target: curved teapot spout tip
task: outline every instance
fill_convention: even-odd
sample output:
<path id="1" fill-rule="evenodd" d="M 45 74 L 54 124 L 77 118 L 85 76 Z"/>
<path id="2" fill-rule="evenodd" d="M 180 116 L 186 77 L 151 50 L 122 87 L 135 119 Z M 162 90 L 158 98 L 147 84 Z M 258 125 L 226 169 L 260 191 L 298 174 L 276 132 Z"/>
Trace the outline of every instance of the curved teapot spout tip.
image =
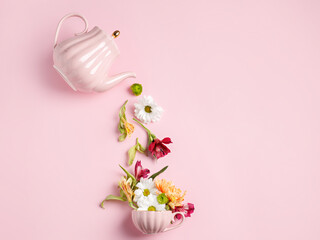
<path id="1" fill-rule="evenodd" d="M 120 35 L 120 31 L 118 30 L 117 30 L 113 32 L 112 37 L 115 38 L 116 38 Z"/>
<path id="2" fill-rule="evenodd" d="M 105 81 L 96 87 L 95 87 L 94 91 L 99 92 L 103 92 L 111 88 L 123 80 L 127 78 L 133 77 L 131 78 L 136 78 L 136 74 L 133 72 L 122 72 L 124 73 L 117 74 L 113 76 L 109 77 L 107 77 Z"/>

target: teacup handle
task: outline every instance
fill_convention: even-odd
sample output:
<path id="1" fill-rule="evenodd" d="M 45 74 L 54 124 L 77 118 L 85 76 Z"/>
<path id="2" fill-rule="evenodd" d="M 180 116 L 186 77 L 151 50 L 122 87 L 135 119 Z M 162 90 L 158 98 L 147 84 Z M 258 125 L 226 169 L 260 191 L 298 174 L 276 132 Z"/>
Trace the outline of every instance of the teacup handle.
<path id="1" fill-rule="evenodd" d="M 177 224 L 171 227 L 166 228 L 162 231 L 164 232 L 175 229 L 175 228 L 180 227 L 183 222 L 184 222 L 185 218 L 184 214 L 180 212 L 176 212 L 173 214 L 173 219 L 171 220 L 175 222 L 175 216 L 178 214 L 180 214 L 182 217 L 181 221 Z"/>
<path id="2" fill-rule="evenodd" d="M 77 17 L 81 18 L 84 22 L 85 24 L 85 28 L 82 32 L 74 34 L 76 35 L 80 35 L 87 32 L 88 30 L 88 23 L 86 19 L 81 15 L 76 13 L 71 13 L 69 14 L 68 14 L 62 18 L 58 24 L 55 37 L 54 44 L 54 48 L 56 47 L 59 34 L 62 23 L 67 19 L 73 17 Z"/>

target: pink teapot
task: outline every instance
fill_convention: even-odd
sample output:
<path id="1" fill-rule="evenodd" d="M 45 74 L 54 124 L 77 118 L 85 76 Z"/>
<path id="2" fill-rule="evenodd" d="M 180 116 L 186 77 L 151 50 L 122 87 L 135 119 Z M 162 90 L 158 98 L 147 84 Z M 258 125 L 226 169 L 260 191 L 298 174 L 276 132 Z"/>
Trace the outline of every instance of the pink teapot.
<path id="1" fill-rule="evenodd" d="M 102 92 L 109 89 L 121 81 L 127 78 L 137 76 L 132 72 L 125 72 L 112 76 L 108 76 L 108 73 L 110 66 L 115 58 L 120 54 L 119 50 L 114 40 L 120 33 L 119 31 L 115 31 L 112 35 L 108 35 L 96 26 L 88 32 L 88 22 L 84 17 L 78 14 L 71 13 L 63 17 L 60 21 L 57 28 L 54 44 L 53 57 L 54 67 L 73 90 L 84 92 Z M 79 17 L 85 22 L 85 28 L 82 33 L 75 34 L 75 36 L 60 43 L 57 42 L 60 29 L 63 21 L 71 17 Z"/>

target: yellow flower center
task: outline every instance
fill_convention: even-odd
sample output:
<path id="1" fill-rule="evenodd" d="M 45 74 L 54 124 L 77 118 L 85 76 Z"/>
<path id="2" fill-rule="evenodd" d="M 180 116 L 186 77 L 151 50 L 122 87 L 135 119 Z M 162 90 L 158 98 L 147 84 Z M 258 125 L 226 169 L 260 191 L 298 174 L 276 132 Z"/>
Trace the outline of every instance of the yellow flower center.
<path id="1" fill-rule="evenodd" d="M 146 196 L 148 196 L 150 193 L 149 189 L 144 189 L 143 195 Z"/>
<path id="2" fill-rule="evenodd" d="M 152 110 L 151 106 L 145 106 L 145 110 L 147 113 L 151 113 L 152 111 Z"/>
<path id="3" fill-rule="evenodd" d="M 148 211 L 156 211 L 156 208 L 154 206 L 150 206 L 148 209 Z"/>

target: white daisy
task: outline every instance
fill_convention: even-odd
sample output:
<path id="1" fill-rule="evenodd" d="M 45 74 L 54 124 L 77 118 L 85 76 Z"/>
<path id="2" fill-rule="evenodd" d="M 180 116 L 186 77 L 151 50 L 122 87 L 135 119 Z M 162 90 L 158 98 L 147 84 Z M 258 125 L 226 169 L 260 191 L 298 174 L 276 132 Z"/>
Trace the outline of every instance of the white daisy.
<path id="1" fill-rule="evenodd" d="M 135 108 L 134 113 L 135 111 L 135 116 L 141 121 L 145 123 L 156 122 L 160 120 L 163 110 L 161 107 L 156 104 L 151 96 L 142 96 L 138 101 L 138 102 L 134 104 Z"/>
<path id="2" fill-rule="evenodd" d="M 163 204 L 159 204 L 159 202 L 157 200 L 157 196 L 152 194 L 151 194 L 144 198 L 140 198 L 138 202 L 137 201 L 138 209 L 138 210 L 147 211 L 164 211 L 166 210 L 165 207 L 167 205 Z"/>
<path id="3" fill-rule="evenodd" d="M 134 197 L 134 201 L 137 202 L 141 199 L 147 198 L 150 195 L 156 195 L 158 191 L 153 180 L 152 179 L 142 178 L 141 178 L 139 183 L 136 186 L 138 189 L 134 191 L 135 196 Z"/>

